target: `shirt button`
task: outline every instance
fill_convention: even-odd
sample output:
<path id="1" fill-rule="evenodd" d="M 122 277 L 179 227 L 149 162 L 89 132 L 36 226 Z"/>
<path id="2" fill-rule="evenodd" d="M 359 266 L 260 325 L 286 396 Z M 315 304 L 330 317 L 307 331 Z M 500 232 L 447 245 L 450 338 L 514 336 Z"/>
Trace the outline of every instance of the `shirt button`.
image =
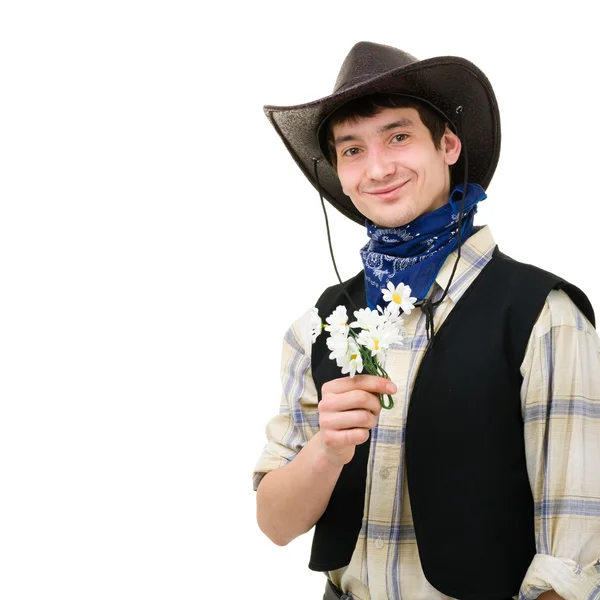
<path id="1" fill-rule="evenodd" d="M 389 476 L 389 470 L 386 468 L 381 468 L 379 472 L 381 478 L 383 479 L 387 479 Z"/>
<path id="2" fill-rule="evenodd" d="M 382 539 L 383 538 L 379 537 L 375 540 L 374 544 L 377 549 L 381 549 L 382 548 L 384 544 Z"/>

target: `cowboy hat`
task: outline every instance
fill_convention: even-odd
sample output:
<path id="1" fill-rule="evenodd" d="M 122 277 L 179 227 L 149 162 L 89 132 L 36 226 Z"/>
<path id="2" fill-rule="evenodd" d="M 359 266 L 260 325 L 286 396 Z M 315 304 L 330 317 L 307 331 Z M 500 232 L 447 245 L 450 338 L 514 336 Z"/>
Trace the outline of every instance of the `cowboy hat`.
<path id="1" fill-rule="evenodd" d="M 408 53 L 390 46 L 367 42 L 358 42 L 350 51 L 344 60 L 331 95 L 309 103 L 286 107 L 266 105 L 264 111 L 299 167 L 315 188 L 320 189 L 313 170 L 317 159 L 318 179 L 324 197 L 343 214 L 358 223 L 365 225 L 365 217 L 355 207 L 349 197 L 344 194 L 335 169 L 329 161 L 323 133 L 326 120 L 339 108 L 351 100 L 371 94 L 388 93 L 409 96 L 426 102 L 438 111 L 464 142 L 468 149 L 469 181 L 487 188 L 497 165 L 500 151 L 500 118 L 496 98 L 490 83 L 484 73 L 470 61 L 459 57 L 437 57 L 420 61 Z M 462 111 L 460 132 L 456 125 L 457 109 Z"/>

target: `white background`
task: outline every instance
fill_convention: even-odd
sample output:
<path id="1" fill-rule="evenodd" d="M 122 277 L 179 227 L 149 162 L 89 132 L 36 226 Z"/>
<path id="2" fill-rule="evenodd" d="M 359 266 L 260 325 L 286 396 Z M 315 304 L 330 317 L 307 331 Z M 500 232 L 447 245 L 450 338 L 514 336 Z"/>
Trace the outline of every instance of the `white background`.
<path id="1" fill-rule="evenodd" d="M 281 549 L 270 543 L 256 527 L 251 472 L 265 441 L 264 426 L 279 404 L 279 358 L 282 336 L 290 323 L 313 304 L 325 286 L 335 283 L 318 195 L 300 172 L 263 114 L 263 104 L 294 105 L 328 95 L 347 51 L 360 39 L 390 44 L 419 56 L 458 55 L 470 59 L 488 75 L 495 89 L 503 120 L 502 158 L 475 224 L 488 223 L 504 253 L 550 270 L 581 287 L 600 310 L 600 286 L 596 268 L 599 153 L 598 139 L 598 27 L 593 3 L 581 0 L 566 3 L 530 2 L 287 2 L 209 3 L 174 1 L 32 2 L 2 2 L 0 14 L 0 599 L 260 598 L 267 600 L 321 598 L 324 578 L 307 570 L 310 534 Z M 358 250 L 366 241 L 364 230 L 330 209 L 334 248 L 343 279 L 361 269 Z"/>

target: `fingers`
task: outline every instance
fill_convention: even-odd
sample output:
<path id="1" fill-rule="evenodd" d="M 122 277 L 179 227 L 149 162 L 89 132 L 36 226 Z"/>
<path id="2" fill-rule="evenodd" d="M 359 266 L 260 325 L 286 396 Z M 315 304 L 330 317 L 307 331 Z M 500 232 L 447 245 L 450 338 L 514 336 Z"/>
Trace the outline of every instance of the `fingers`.
<path id="1" fill-rule="evenodd" d="M 359 375 L 352 378 L 344 377 L 329 381 L 322 386 L 322 398 L 319 404 L 319 421 L 321 437 L 323 441 L 323 447 L 328 455 L 344 463 L 348 462 L 353 455 L 355 446 L 366 442 L 369 437 L 369 433 L 377 424 L 378 417 L 382 409 L 378 394 L 392 394 L 397 391 L 396 387 L 390 380 L 380 377 L 369 375 Z"/>
<path id="2" fill-rule="evenodd" d="M 334 430 L 322 429 L 321 433 L 325 449 L 335 452 L 343 451 L 346 449 L 353 449 L 354 446 L 364 443 L 369 439 L 369 429 L 353 428 L 355 429 Z M 353 450 L 348 457 L 352 458 Z"/>
<path id="3" fill-rule="evenodd" d="M 337 393 L 326 391 L 324 385 L 322 399 L 319 405 L 320 412 L 331 412 L 354 411 L 358 409 L 363 409 L 371 412 L 377 415 L 381 410 L 381 404 L 377 394 L 360 389 L 354 389 L 341 393 Z"/>
<path id="4" fill-rule="evenodd" d="M 359 409 L 366 409 L 377 415 L 382 409 L 378 394 L 394 394 L 397 390 L 395 384 L 388 379 L 370 375 L 360 375 L 353 378 L 345 377 L 332 380 L 324 384 L 322 388 L 322 399 L 319 405 L 319 411 L 345 411 Z"/>
<path id="5" fill-rule="evenodd" d="M 378 394 L 390 393 L 397 388 L 393 383 L 386 379 L 379 377 L 368 375 L 351 378 L 347 377 L 330 381 L 323 385 L 322 392 L 322 399 L 319 405 L 319 421 L 321 429 L 325 431 L 336 431 L 358 429 L 369 430 L 376 426 L 378 416 L 382 409 Z M 362 438 L 366 434 L 355 431 L 352 435 L 358 435 Z"/>
<path id="6" fill-rule="evenodd" d="M 372 375 L 357 375 L 354 377 L 344 377 L 332 380 L 324 384 L 322 390 L 323 396 L 326 393 L 332 393 L 339 394 L 353 390 L 358 390 L 358 389 L 377 394 L 394 394 L 397 390 L 395 384 L 388 379 Z"/>
<path id="7" fill-rule="evenodd" d="M 377 417 L 381 409 L 381 405 L 376 397 L 374 401 L 370 401 L 370 406 L 363 409 L 341 410 L 335 410 L 335 406 L 331 406 L 327 409 L 320 411 L 320 428 L 327 430 L 337 430 L 358 428 L 365 429 L 371 429 L 377 425 Z"/>

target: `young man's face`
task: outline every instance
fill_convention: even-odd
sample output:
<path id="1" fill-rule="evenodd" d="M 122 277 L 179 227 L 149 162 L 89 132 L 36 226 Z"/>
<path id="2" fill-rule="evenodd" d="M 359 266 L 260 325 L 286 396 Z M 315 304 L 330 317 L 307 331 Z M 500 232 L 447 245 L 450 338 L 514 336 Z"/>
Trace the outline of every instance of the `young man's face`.
<path id="1" fill-rule="evenodd" d="M 336 147 L 337 171 L 344 193 L 349 196 L 358 210 L 376 224 L 382 227 L 399 227 L 412 221 L 421 215 L 435 210 L 447 202 L 450 190 L 449 166 L 458 160 L 461 144 L 457 136 L 447 127 L 441 141 L 441 149 L 436 149 L 429 130 L 422 122 L 415 108 L 386 108 L 373 117 L 363 118 L 355 122 L 349 121 L 333 126 L 333 135 Z"/>

